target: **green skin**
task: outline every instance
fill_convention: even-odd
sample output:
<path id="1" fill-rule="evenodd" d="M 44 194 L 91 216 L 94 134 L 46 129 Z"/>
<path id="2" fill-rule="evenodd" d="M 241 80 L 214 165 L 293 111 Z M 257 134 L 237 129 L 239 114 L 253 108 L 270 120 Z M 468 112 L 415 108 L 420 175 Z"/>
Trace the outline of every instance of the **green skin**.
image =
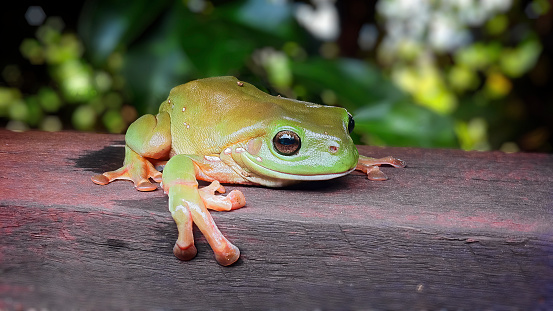
<path id="1" fill-rule="evenodd" d="M 150 191 L 158 188 L 149 179 L 162 183 L 163 189 L 169 196 L 169 208 L 180 232 L 174 247 L 174 253 L 180 260 L 191 260 L 197 253 L 193 240 L 192 223 L 196 224 L 208 241 L 219 264 L 226 266 L 235 262 L 240 256 L 239 250 L 223 236 L 213 221 L 207 209 L 227 211 L 245 206 L 245 198 L 240 191 L 234 190 L 226 196 L 216 195 L 215 192 L 225 193 L 220 183 L 230 183 L 279 187 L 302 181 L 331 179 L 345 175 L 356 169 L 364 171 L 370 180 L 385 180 L 386 176 L 377 167 L 383 164 L 404 168 L 404 161 L 390 157 L 379 159 L 360 156 L 349 134 L 352 126 L 351 117 L 344 108 L 325 106 L 269 95 L 249 84 L 232 77 L 217 77 L 193 81 L 172 89 L 167 100 L 163 102 L 157 115 L 145 115 L 131 124 L 126 134 L 126 153 L 124 163 L 120 169 L 92 177 L 95 183 L 103 185 L 117 179 L 131 179 L 139 191 Z M 209 186 L 199 189 L 197 179 L 212 182 Z M 165 164 L 162 174 L 154 168 Z M 282 133 L 291 134 L 279 139 Z"/>

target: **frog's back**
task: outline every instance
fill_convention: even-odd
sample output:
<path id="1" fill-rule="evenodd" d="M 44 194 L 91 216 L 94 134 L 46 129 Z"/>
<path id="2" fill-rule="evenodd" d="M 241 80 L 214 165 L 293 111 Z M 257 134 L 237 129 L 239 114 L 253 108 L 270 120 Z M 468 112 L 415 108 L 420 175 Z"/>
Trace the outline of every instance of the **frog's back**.
<path id="1" fill-rule="evenodd" d="M 269 101 L 271 96 L 258 90 L 254 86 L 239 82 L 235 77 L 217 77 L 197 80 L 178 86 L 172 89 L 167 100 L 160 107 L 160 112 L 165 111 L 171 115 L 171 128 L 173 152 L 177 154 L 192 154 L 201 155 L 218 154 L 225 148 L 238 142 L 249 138 L 263 135 L 266 130 L 266 122 L 275 115 L 277 107 Z"/>
<path id="2" fill-rule="evenodd" d="M 171 128 L 173 152 L 179 154 L 211 155 L 220 153 L 227 147 L 242 142 L 246 142 L 252 138 L 266 135 L 280 120 L 284 118 L 307 127 L 318 129 L 322 132 L 329 133 L 345 131 L 335 124 L 342 124 L 343 115 L 348 113 L 342 108 L 326 106 L 270 95 L 245 82 L 241 82 L 234 77 L 216 77 L 192 81 L 172 89 L 168 98 L 160 107 L 160 111 L 167 111 L 171 116 Z"/>

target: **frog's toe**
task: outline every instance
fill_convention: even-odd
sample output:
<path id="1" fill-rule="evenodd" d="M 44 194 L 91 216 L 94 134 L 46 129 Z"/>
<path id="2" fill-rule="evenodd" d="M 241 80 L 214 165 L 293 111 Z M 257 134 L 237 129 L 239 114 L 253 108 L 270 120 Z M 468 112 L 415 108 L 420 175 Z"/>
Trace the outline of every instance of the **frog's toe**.
<path id="1" fill-rule="evenodd" d="M 92 176 L 91 179 L 95 184 L 102 185 L 107 185 L 110 181 L 106 176 L 102 174 L 97 174 L 99 175 Z"/>
<path id="2" fill-rule="evenodd" d="M 119 170 L 105 172 L 91 177 L 91 180 L 95 183 L 101 185 L 106 185 L 113 181 L 117 179 L 129 179 L 128 170 L 124 167 L 123 167 L 118 169 Z"/>
<path id="3" fill-rule="evenodd" d="M 135 184 L 135 188 L 140 191 L 152 191 L 157 189 L 157 185 L 153 184 L 149 181 L 144 179 L 136 183 Z"/>
<path id="4" fill-rule="evenodd" d="M 380 181 L 387 180 L 388 179 L 386 175 L 380 170 L 378 166 L 369 166 L 366 171 L 367 177 L 370 180 L 376 181 Z"/>
<path id="5" fill-rule="evenodd" d="M 390 165 L 397 168 L 402 168 L 406 166 L 406 162 L 400 159 L 389 156 L 381 158 L 375 158 L 359 155 L 358 165 L 365 166 L 371 166 Z"/>
<path id="6" fill-rule="evenodd" d="M 193 259 L 196 255 L 197 253 L 197 249 L 194 244 L 189 245 L 187 246 L 183 246 L 181 247 L 178 242 L 176 242 L 173 249 L 173 252 L 176 257 L 181 260 L 186 261 Z"/>
<path id="7" fill-rule="evenodd" d="M 162 173 L 156 169 L 152 170 L 151 170 L 147 173 L 149 174 L 148 177 L 153 179 L 156 182 L 162 182 Z"/>
<path id="8" fill-rule="evenodd" d="M 239 259 L 240 255 L 240 250 L 234 245 L 230 243 L 228 243 L 223 250 L 214 251 L 215 255 L 215 257 L 218 263 L 223 266 L 227 266 L 231 265 L 237 261 Z"/>
<path id="9" fill-rule="evenodd" d="M 400 159 L 396 158 L 392 158 L 390 155 L 388 164 L 389 164 L 394 167 L 398 168 L 402 168 L 406 167 L 406 162 Z"/>
<path id="10" fill-rule="evenodd" d="M 241 191 L 237 190 L 232 190 L 226 197 L 231 203 L 232 205 L 231 210 L 237 209 L 242 207 L 245 206 L 246 201 L 245 197 Z"/>

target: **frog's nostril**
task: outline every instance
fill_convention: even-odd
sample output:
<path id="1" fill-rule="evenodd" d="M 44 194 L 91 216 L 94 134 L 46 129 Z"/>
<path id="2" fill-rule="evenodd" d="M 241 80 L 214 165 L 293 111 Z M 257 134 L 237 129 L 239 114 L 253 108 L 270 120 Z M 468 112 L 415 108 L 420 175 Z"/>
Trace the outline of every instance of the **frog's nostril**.
<path id="1" fill-rule="evenodd" d="M 329 147 L 329 151 L 332 153 L 336 153 L 338 151 L 339 147 L 335 145 L 330 145 Z"/>

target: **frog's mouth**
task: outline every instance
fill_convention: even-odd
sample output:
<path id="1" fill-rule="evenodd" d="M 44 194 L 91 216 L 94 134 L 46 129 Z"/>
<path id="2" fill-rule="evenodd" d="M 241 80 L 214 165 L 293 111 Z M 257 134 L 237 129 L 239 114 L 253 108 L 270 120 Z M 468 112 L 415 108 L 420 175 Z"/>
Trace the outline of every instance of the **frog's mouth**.
<path id="1" fill-rule="evenodd" d="M 296 174 L 286 173 L 270 169 L 262 165 L 247 155 L 242 157 L 242 161 L 249 170 L 255 172 L 259 175 L 275 179 L 295 181 L 319 181 L 332 179 L 344 176 L 350 173 L 355 170 L 355 167 L 349 170 L 343 172 L 323 174 Z"/>

